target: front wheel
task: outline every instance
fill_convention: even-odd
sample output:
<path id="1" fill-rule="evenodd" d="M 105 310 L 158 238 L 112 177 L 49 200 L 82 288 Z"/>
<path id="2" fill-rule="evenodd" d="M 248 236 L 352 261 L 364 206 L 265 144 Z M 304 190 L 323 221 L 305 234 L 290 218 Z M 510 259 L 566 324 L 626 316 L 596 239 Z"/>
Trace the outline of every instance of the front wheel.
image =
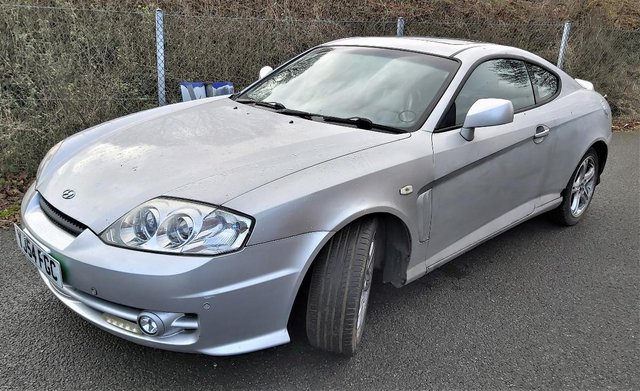
<path id="1" fill-rule="evenodd" d="M 580 162 L 563 193 L 563 201 L 553 213 L 557 221 L 564 225 L 571 226 L 578 223 L 586 211 L 590 204 L 594 194 L 599 174 L 599 163 L 597 154 L 594 149 L 589 149 Z"/>
<path id="2" fill-rule="evenodd" d="M 372 282 L 373 269 L 379 246 L 378 221 L 373 218 L 365 218 L 352 223 L 337 233 L 325 246 L 319 254 L 312 274 L 307 305 L 306 326 L 308 339 L 313 346 L 325 350 L 351 356 L 355 353 L 362 337 Z"/>

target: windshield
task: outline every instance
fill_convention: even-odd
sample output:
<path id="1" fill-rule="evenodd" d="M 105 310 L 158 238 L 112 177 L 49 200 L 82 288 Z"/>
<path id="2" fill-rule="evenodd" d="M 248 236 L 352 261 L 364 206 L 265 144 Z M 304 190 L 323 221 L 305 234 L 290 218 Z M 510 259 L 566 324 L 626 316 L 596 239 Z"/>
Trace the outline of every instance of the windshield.
<path id="1" fill-rule="evenodd" d="M 398 50 L 360 47 L 322 47 L 311 51 L 293 62 L 274 72 L 237 98 L 261 102 L 276 102 L 287 108 L 327 116 L 346 118 L 365 118 L 376 124 L 407 130 L 414 129 L 422 124 L 450 77 L 457 68 L 457 61 L 424 54 Z"/>

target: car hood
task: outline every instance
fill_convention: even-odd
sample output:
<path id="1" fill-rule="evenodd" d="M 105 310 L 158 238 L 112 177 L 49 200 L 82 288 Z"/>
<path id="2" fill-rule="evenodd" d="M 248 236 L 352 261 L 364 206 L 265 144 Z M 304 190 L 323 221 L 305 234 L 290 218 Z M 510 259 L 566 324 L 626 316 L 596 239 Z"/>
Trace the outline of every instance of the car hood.
<path id="1" fill-rule="evenodd" d="M 46 200 L 62 212 L 87 225 L 95 232 L 100 232 L 137 205 L 158 196 L 175 196 L 220 205 L 257 187 L 317 164 L 375 146 L 409 137 L 409 134 L 389 134 L 317 122 L 275 113 L 269 110 L 236 103 L 232 99 L 213 99 L 172 105 L 124 117 L 81 132 L 64 141 L 38 178 L 37 189 Z M 75 197 L 65 200 L 62 195 L 67 188 L 75 191 Z"/>

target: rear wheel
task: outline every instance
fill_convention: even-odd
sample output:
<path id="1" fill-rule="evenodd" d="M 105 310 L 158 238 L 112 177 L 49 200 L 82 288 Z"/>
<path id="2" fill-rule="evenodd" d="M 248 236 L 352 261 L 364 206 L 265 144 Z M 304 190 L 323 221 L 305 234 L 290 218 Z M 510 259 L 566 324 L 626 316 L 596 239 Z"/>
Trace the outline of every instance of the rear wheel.
<path id="1" fill-rule="evenodd" d="M 373 218 L 365 218 L 352 223 L 337 233 L 325 246 L 316 259 L 311 279 L 307 306 L 306 327 L 308 339 L 312 345 L 324 350 L 350 355 L 355 353 L 363 334 L 376 256 L 379 254 L 378 221 Z"/>
<path id="2" fill-rule="evenodd" d="M 552 212 L 557 221 L 564 225 L 571 226 L 578 223 L 586 211 L 590 204 L 594 194 L 599 174 L 599 166 L 598 155 L 594 149 L 589 149 L 580 162 L 564 191 L 563 202 Z"/>

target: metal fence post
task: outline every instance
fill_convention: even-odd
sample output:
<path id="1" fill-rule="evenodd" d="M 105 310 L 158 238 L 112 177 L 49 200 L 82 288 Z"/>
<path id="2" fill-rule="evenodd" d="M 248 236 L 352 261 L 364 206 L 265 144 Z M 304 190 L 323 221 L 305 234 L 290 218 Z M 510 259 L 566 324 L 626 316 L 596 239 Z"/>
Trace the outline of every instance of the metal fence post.
<path id="1" fill-rule="evenodd" d="M 567 20 L 564 24 L 563 33 L 559 53 L 558 60 L 557 64 L 558 68 L 562 69 L 564 65 L 568 43 L 572 26 L 572 22 Z"/>
<path id="2" fill-rule="evenodd" d="M 158 102 L 160 107 L 167 104 L 166 99 L 165 75 L 164 38 L 164 14 L 163 10 L 158 8 L 155 13 L 156 39 L 156 49 L 157 71 Z"/>
<path id="3" fill-rule="evenodd" d="M 404 36 L 405 26 L 405 21 L 403 17 L 398 17 L 397 22 L 397 29 L 396 34 L 399 38 L 400 37 Z"/>

